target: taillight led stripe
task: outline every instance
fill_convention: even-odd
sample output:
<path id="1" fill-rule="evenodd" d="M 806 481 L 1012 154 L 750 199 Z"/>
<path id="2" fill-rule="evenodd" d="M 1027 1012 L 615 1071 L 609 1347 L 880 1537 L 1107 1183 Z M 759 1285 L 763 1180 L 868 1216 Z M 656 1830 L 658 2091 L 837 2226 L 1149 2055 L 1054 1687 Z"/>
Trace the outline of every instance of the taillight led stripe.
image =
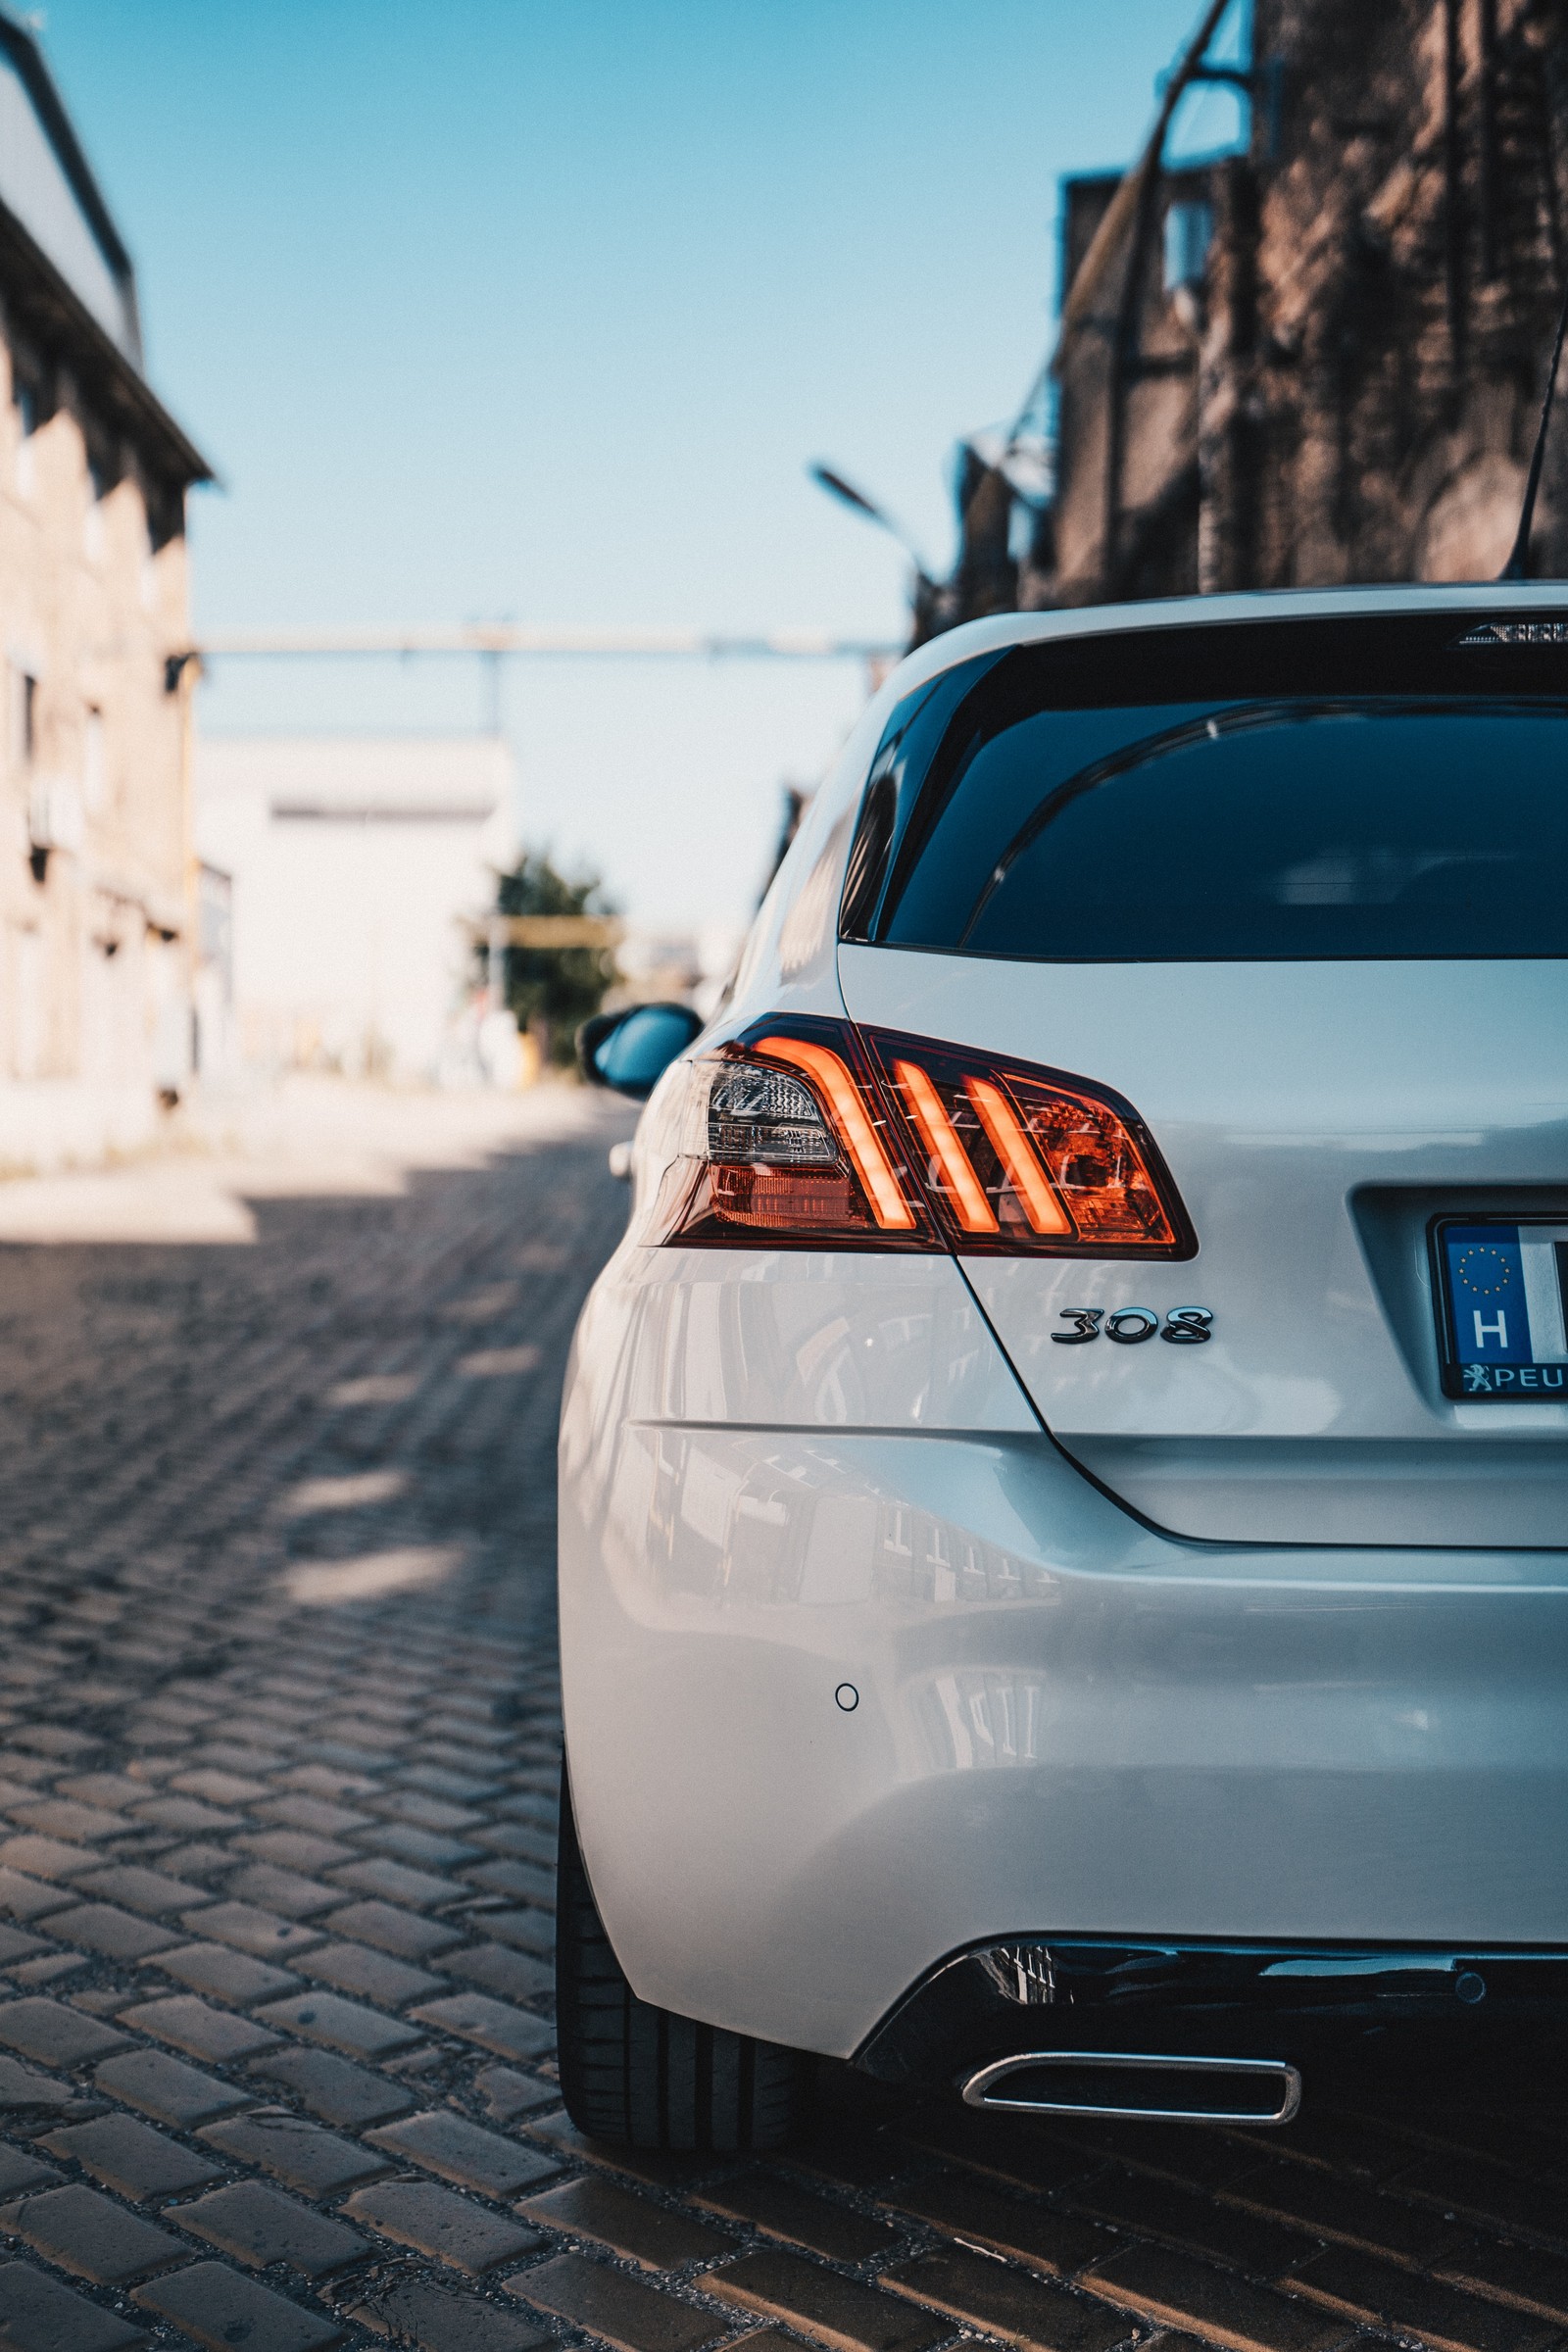
<path id="1" fill-rule="evenodd" d="M 757 1041 L 753 1051 L 798 1066 L 818 1085 L 879 1225 L 886 1230 L 910 1230 L 917 1220 L 904 1194 L 884 1147 L 870 1119 L 850 1071 L 840 1056 L 825 1047 L 796 1038 L 769 1036 Z"/>
<path id="2" fill-rule="evenodd" d="M 999 1222 L 938 1093 L 926 1072 L 916 1063 L 900 1059 L 893 1064 L 894 1079 L 903 1092 L 921 1138 L 940 1168 L 959 1226 L 967 1233 L 998 1233 Z"/>
<path id="3" fill-rule="evenodd" d="M 1023 1207 L 1032 1230 L 1038 1234 L 1071 1234 L 1073 1224 L 1041 1166 L 1028 1138 L 1004 1094 L 988 1080 L 968 1075 L 964 1082 L 966 1092 Z"/>

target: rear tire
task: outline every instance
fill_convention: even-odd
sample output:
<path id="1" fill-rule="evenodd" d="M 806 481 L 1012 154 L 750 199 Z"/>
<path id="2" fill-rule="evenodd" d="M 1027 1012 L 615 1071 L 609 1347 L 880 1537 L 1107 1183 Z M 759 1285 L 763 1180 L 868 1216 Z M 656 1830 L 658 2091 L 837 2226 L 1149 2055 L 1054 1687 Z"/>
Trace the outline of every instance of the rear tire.
<path id="1" fill-rule="evenodd" d="M 558 2050 L 564 2102 L 574 2124 L 588 2135 L 638 2148 L 682 2151 L 763 2150 L 781 2145 L 800 2121 L 807 2070 L 801 2054 L 679 2016 L 638 1999 L 620 1968 L 595 1906 L 578 1845 L 564 1762 L 561 1789 L 556 1964 Z"/>

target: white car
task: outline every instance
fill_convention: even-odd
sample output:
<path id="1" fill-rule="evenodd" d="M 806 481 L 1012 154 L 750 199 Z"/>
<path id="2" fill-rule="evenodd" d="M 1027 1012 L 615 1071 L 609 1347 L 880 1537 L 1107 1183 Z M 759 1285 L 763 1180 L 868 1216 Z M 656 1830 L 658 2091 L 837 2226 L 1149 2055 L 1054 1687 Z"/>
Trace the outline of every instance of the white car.
<path id="1" fill-rule="evenodd" d="M 591 1074 L 643 1095 L 629 1230 L 584 1307 L 563 1407 L 560 1579 L 565 1731 L 559 1959 L 562 2089 L 585 2132 L 649 2147 L 766 2146 L 791 2129 L 812 2052 L 990 2108 L 1286 2121 L 1323 2054 L 1419 2033 L 1455 2057 L 1568 1987 L 1568 594 L 1534 586 L 1283 594 L 995 619 L 941 637 L 891 675 L 818 795 L 760 914 L 729 1003 L 708 1031 L 668 1006 L 592 1025 Z"/>

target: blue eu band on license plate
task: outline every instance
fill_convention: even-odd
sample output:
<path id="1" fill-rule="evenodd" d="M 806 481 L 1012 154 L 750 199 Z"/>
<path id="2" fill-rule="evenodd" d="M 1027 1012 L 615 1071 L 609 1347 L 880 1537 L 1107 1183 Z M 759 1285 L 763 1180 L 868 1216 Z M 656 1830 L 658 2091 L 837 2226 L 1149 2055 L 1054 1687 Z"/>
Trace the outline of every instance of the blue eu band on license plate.
<path id="1" fill-rule="evenodd" d="M 1568 1402 L 1568 1221 L 1454 1220 L 1440 1220 L 1433 1230 L 1441 1291 L 1440 1318 L 1446 1393 L 1455 1397 Z"/>

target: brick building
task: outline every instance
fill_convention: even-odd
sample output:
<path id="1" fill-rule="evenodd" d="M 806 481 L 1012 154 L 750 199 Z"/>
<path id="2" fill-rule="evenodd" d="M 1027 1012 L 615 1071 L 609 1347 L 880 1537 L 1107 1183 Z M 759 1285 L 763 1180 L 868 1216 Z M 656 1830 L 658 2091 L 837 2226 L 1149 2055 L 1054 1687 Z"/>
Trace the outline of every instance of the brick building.
<path id="1" fill-rule="evenodd" d="M 184 529 L 184 494 L 209 468 L 145 382 L 133 270 L 30 33 L 0 16 L 0 1170 L 85 1156 L 140 1142 L 156 1128 L 159 1101 L 180 1087 L 191 1060 L 191 966 L 196 902 L 188 806 L 189 648 Z"/>
<path id="2" fill-rule="evenodd" d="M 938 627 L 990 611 L 1221 590 L 1496 575 L 1512 540 L 1568 259 L 1568 3 L 1542 0 L 1251 0 L 1249 66 L 1200 73 L 1241 86 L 1247 129 L 1243 151 L 1181 169 L 1069 178 L 1062 193 L 1064 317 L 1055 363 L 1055 492 L 1030 518 L 976 444 L 960 484 L 963 553 L 940 599 Z M 1568 407 L 1548 451 L 1532 568 L 1555 576 L 1568 569 Z"/>

